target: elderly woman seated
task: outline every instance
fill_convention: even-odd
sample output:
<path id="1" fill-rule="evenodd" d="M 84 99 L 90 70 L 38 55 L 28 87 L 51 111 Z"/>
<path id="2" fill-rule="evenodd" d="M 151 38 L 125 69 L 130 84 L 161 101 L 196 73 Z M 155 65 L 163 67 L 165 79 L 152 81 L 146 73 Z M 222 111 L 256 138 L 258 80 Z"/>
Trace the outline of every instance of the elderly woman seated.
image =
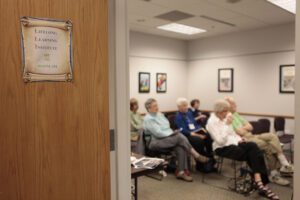
<path id="1" fill-rule="evenodd" d="M 179 98 L 177 101 L 177 104 L 179 112 L 177 112 L 175 120 L 176 127 L 182 129 L 182 131 L 181 131 L 187 138 L 191 144 L 195 149 L 197 152 L 208 157 L 213 157 L 212 154 L 212 141 L 210 137 L 205 128 L 199 126 L 197 122 L 195 120 L 192 114 L 188 109 L 188 103 L 187 99 L 183 98 Z M 196 164 L 196 168 L 201 171 L 201 165 L 198 161 Z"/>
<path id="2" fill-rule="evenodd" d="M 134 152 L 136 151 L 136 145 L 138 138 L 139 131 L 142 129 L 143 121 L 141 115 L 138 111 L 139 107 L 138 101 L 134 98 L 133 98 L 131 99 L 130 100 L 130 122 L 131 140 L 131 151 Z"/>
<path id="3" fill-rule="evenodd" d="M 170 148 L 175 151 L 178 161 L 178 169 L 177 178 L 180 179 L 191 182 L 194 179 L 185 173 L 185 171 L 187 168 L 187 154 L 191 154 L 197 161 L 202 162 L 208 162 L 209 158 L 199 154 L 191 145 L 185 136 L 180 133 L 173 132 L 167 119 L 163 114 L 158 111 L 158 105 L 155 99 L 150 98 L 145 102 L 145 106 L 148 112 L 144 118 L 143 128 L 146 135 L 151 135 L 151 140 L 149 144 L 149 149 L 155 151 L 159 151 L 162 149 L 168 149 Z"/>
<path id="4" fill-rule="evenodd" d="M 230 106 L 228 102 L 222 99 L 215 102 L 214 107 L 214 113 L 210 117 L 207 124 L 207 128 L 213 140 L 213 148 L 217 155 L 235 160 L 242 161 L 246 161 L 251 168 L 254 174 L 254 186 L 259 190 L 259 194 L 270 199 L 274 200 L 278 200 L 280 198 L 269 189 L 266 185 L 269 181 L 268 179 L 266 166 L 265 164 L 263 155 L 256 144 L 252 142 L 248 142 L 246 138 L 242 138 L 237 134 L 236 134 L 231 124 L 233 120 L 233 116 L 228 112 Z"/>
<path id="5" fill-rule="evenodd" d="M 277 169 L 280 168 L 281 173 L 292 175 L 293 173 L 293 169 L 283 153 L 278 137 L 272 133 L 266 133 L 255 135 L 254 136 L 251 132 L 253 129 L 252 125 L 240 116 L 237 112 L 237 106 L 234 98 L 230 97 L 226 97 L 225 99 L 230 105 L 229 111 L 230 111 L 234 118 L 231 124 L 236 133 L 242 137 L 247 139 L 250 142 L 256 143 L 259 148 L 263 150 L 267 167 L 270 172 L 269 180 L 277 184 L 282 185 L 288 185 L 290 182 L 287 180 L 280 177 L 280 174 Z"/>

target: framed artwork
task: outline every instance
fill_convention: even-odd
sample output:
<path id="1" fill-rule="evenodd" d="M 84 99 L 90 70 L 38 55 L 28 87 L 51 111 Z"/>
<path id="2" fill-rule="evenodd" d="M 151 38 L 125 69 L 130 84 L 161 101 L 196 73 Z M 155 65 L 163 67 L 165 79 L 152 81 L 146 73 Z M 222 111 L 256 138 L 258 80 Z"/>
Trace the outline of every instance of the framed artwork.
<path id="1" fill-rule="evenodd" d="M 157 93 L 166 93 L 167 89 L 167 74 L 165 73 L 157 73 L 156 76 L 156 83 Z"/>
<path id="2" fill-rule="evenodd" d="M 280 93 L 294 93 L 295 91 L 295 65 L 280 65 Z"/>
<path id="3" fill-rule="evenodd" d="M 150 73 L 146 72 L 139 72 L 139 80 L 138 78 L 139 84 L 139 93 L 149 93 L 150 91 Z"/>
<path id="4" fill-rule="evenodd" d="M 221 92 L 233 92 L 233 68 L 220 68 L 222 69 L 218 69 L 218 91 Z"/>

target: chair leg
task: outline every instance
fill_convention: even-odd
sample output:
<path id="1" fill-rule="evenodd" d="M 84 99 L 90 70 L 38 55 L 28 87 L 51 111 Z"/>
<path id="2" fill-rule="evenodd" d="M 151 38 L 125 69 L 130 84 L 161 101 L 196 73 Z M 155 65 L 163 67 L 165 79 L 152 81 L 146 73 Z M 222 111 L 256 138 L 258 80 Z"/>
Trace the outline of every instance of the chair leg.
<path id="1" fill-rule="evenodd" d="M 221 174 L 223 165 L 223 157 L 221 157 L 220 160 L 220 168 L 218 169 L 219 173 L 220 174 Z"/>
<path id="2" fill-rule="evenodd" d="M 291 159 L 291 163 L 294 163 L 294 157 L 292 147 L 292 141 L 290 144 L 290 151 Z"/>
<path id="3" fill-rule="evenodd" d="M 236 190 L 237 186 L 237 175 L 236 162 L 237 161 L 233 160 L 234 174 L 234 185 L 235 185 L 234 189 Z"/>

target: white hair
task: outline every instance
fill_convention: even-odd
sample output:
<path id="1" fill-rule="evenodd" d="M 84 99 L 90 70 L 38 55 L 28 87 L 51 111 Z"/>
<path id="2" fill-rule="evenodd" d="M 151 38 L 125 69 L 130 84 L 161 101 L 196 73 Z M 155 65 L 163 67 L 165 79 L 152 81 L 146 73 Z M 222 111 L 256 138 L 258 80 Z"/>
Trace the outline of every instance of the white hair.
<path id="1" fill-rule="evenodd" d="M 149 98 L 145 103 L 145 107 L 147 111 L 148 111 L 148 110 L 151 106 L 153 102 L 156 102 L 156 100 L 152 98 Z"/>
<path id="2" fill-rule="evenodd" d="M 214 106 L 214 111 L 215 113 L 219 113 L 223 111 L 224 111 L 225 108 L 229 108 L 230 106 L 229 102 L 223 99 L 218 99 L 220 100 L 215 101 Z"/>
<path id="3" fill-rule="evenodd" d="M 177 106 L 181 106 L 183 103 L 187 103 L 188 105 L 188 100 L 185 98 L 179 97 L 181 98 L 178 98 L 176 102 Z"/>

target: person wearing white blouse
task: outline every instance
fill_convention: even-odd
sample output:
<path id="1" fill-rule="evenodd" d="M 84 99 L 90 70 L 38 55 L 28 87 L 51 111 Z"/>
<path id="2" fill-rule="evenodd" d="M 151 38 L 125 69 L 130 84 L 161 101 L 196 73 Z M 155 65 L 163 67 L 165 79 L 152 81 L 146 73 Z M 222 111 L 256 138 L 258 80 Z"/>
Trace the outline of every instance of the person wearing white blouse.
<path id="1" fill-rule="evenodd" d="M 207 123 L 206 127 L 211 136 L 213 140 L 213 149 L 217 155 L 235 160 L 242 161 L 246 161 L 252 170 L 254 174 L 254 186 L 259 190 L 259 194 L 270 199 L 274 200 L 278 200 L 279 198 L 276 194 L 271 191 L 269 187 L 265 185 L 269 183 L 267 171 L 266 166 L 264 160 L 263 154 L 255 143 L 249 142 L 245 139 L 236 134 L 231 124 L 234 118 L 232 114 L 229 114 L 229 108 L 230 106 L 228 102 L 222 99 L 215 101 L 214 108 L 214 113 L 210 117 Z"/>

